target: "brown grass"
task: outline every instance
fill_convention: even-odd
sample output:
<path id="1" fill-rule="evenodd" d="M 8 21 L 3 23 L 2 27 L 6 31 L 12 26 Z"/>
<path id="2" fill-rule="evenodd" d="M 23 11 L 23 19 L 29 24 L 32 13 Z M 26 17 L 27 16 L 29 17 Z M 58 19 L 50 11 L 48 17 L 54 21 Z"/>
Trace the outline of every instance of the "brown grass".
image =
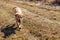
<path id="1" fill-rule="evenodd" d="M 3 1 L 0 1 L 0 6 L 1 8 L 0 8 L 0 27 L 8 25 L 15 23 L 15 20 L 14 20 L 14 14 L 13 14 L 13 10 L 12 9 L 14 6 L 18 6 L 21 7 L 24 10 L 23 13 L 25 13 L 25 15 L 27 15 L 25 18 L 24 17 L 23 24 L 24 25 L 23 28 L 21 29 L 21 31 L 14 30 L 16 31 L 16 34 L 13 34 L 5 39 L 3 39 L 0 35 L 1 39 L 0 40 L 29 40 L 29 39 L 32 40 L 32 39 L 36 39 L 37 40 L 38 39 L 38 40 L 57 40 L 60 39 L 60 19 L 59 18 L 60 18 L 60 12 L 59 11 L 51 11 L 51 10 L 42 9 L 32 5 L 28 5 L 28 4 L 21 4 L 21 3 L 18 3 L 13 1 L 12 2 L 10 1 L 8 2 L 8 0 L 7 0 L 7 2 L 3 0 Z M 26 10 L 24 10 L 25 8 Z M 3 3 L 3 2 L 5 2 Z M 7 2 L 8 2 L 8 3 Z M 31 38 L 31 39 L 30 38 Z"/>

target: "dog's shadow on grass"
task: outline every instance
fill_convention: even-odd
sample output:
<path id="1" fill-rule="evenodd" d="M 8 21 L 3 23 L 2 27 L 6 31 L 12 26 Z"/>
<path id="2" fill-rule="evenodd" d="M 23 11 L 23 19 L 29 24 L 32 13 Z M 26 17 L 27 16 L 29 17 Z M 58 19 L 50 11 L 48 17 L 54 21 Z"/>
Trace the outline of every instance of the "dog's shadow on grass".
<path id="1" fill-rule="evenodd" d="M 14 31 L 18 28 L 14 28 L 15 24 L 11 25 L 7 25 L 6 28 L 2 28 L 1 31 L 3 34 L 4 32 L 4 36 L 3 37 L 5 38 L 11 35 L 11 34 L 15 34 L 16 32 Z"/>

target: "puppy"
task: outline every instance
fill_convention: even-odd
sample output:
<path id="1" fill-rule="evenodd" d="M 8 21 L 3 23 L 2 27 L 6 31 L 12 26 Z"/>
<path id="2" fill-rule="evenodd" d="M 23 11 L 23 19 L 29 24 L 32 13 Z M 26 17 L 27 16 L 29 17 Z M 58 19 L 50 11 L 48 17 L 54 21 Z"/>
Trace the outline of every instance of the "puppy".
<path id="1" fill-rule="evenodd" d="M 23 14 L 21 8 L 17 7 L 15 7 L 13 8 L 15 17 L 16 23 L 18 28 L 21 29 L 22 24 L 22 20 Z"/>

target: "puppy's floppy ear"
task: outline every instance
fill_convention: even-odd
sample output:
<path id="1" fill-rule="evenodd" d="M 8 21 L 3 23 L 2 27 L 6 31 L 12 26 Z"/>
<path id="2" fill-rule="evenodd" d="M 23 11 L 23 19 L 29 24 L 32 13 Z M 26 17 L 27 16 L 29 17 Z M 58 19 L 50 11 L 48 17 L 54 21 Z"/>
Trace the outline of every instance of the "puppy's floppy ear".
<path id="1" fill-rule="evenodd" d="M 15 6 L 13 9 L 14 13 L 16 13 L 15 7 L 16 8 Z"/>
<path id="2" fill-rule="evenodd" d="M 14 11 L 16 7 L 14 7 L 13 9 Z"/>

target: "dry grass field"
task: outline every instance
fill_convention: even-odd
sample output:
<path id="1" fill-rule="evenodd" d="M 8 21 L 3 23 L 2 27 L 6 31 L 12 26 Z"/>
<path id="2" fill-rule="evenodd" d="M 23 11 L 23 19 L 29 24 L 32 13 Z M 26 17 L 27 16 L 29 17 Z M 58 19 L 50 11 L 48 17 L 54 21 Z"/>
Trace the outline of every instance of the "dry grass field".
<path id="1" fill-rule="evenodd" d="M 0 0 L 0 40 L 60 40 L 60 6 L 51 6 L 47 5 L 50 7 L 51 7 L 51 9 L 47 7 L 48 8 L 44 8 L 46 7 L 46 5 L 42 7 L 41 6 L 43 5 L 38 5 L 37 7 L 37 4 L 33 2 L 20 1 L 14 0 Z M 13 6 L 14 8 L 16 6 L 20 7 L 25 15 L 25 17 L 23 19 L 23 24 L 22 29 L 19 30 L 21 31 L 17 31 L 17 29 L 13 27 L 16 25 L 14 25 L 15 23 L 13 10 Z M 55 7 L 55 8 L 54 9 L 54 7 Z M 57 7 L 57 8 L 56 9 L 56 7 Z"/>

